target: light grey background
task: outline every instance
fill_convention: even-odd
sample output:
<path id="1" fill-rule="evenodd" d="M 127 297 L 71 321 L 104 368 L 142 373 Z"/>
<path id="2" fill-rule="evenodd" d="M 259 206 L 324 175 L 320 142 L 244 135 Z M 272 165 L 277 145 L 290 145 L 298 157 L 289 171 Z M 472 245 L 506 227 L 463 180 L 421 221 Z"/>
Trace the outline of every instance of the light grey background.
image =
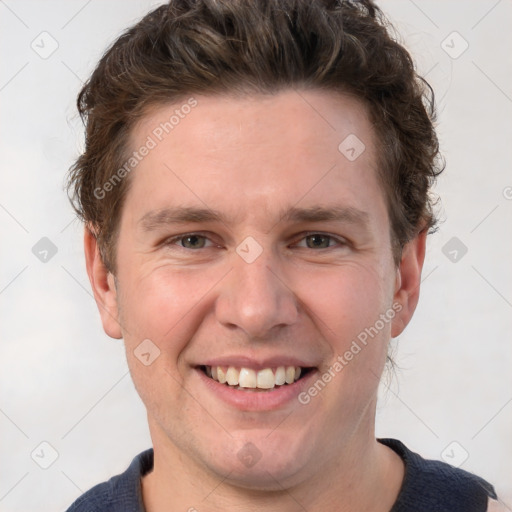
<path id="1" fill-rule="evenodd" d="M 103 333 L 86 275 L 82 250 L 82 228 L 74 218 L 63 189 L 64 173 L 80 150 L 83 135 L 74 105 L 77 92 L 106 47 L 125 28 L 159 2 L 136 0 L 80 0 L 52 1 L 0 0 L 0 222 L 1 250 L 0 279 L 1 336 L 0 351 L 0 511 L 62 511 L 83 491 L 125 469 L 135 454 L 150 446 L 145 411 L 129 379 L 122 342 L 111 340 Z M 385 0 L 379 4 L 388 13 L 439 95 L 439 134 L 448 166 L 435 191 L 442 196 L 443 225 L 429 241 L 421 299 L 415 318 L 397 344 L 398 371 L 388 387 L 383 385 L 377 425 L 378 436 L 398 438 L 427 458 L 443 458 L 461 466 L 482 476 L 494 484 L 508 507 L 512 511 L 512 234 L 512 125 L 511 1 Z M 59 251 L 42 263 L 31 250 L 42 237 L 48 237 Z M 460 242 L 468 248 L 462 256 Z M 59 48 L 48 56 L 54 44 Z"/>

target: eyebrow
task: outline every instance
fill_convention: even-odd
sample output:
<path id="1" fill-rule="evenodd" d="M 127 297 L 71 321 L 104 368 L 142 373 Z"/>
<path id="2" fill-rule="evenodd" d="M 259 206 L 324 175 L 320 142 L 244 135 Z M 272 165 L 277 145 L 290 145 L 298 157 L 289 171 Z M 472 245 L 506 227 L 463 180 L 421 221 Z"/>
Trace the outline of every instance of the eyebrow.
<path id="1" fill-rule="evenodd" d="M 369 216 L 367 212 L 351 207 L 341 207 L 337 206 L 331 207 L 319 207 L 299 208 L 293 207 L 285 211 L 281 217 L 281 220 L 287 222 L 317 222 L 334 221 L 360 225 L 362 227 L 368 225 L 369 220 Z"/>
<path id="2" fill-rule="evenodd" d="M 196 223 L 217 221 L 218 222 L 223 222 L 223 218 L 221 214 L 212 210 L 206 208 L 184 207 L 168 208 L 148 212 L 139 219 L 138 223 L 144 231 L 152 231 L 164 226 L 183 223 Z"/>
<path id="3" fill-rule="evenodd" d="M 342 207 L 338 206 L 330 207 L 313 206 L 305 208 L 293 207 L 287 209 L 281 213 L 279 222 L 296 223 L 309 223 L 333 221 L 356 225 L 361 228 L 368 228 L 369 220 L 369 216 L 367 212 L 351 207 Z M 166 208 L 148 212 L 139 219 L 138 223 L 144 231 L 152 231 L 172 224 L 195 223 L 218 222 L 227 224 L 225 217 L 219 212 L 207 208 L 185 207 L 178 207 L 176 208 Z"/>

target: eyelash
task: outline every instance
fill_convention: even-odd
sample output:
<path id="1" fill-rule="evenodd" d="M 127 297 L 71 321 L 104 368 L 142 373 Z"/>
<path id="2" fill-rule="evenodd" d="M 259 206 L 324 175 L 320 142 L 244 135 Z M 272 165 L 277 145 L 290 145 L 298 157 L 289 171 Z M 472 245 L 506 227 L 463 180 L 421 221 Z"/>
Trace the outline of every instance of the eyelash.
<path id="1" fill-rule="evenodd" d="M 348 241 L 342 238 L 327 233 L 312 231 L 301 234 L 300 238 L 298 238 L 293 243 L 293 245 L 298 245 L 296 244 L 312 236 L 316 236 L 327 237 L 331 243 L 331 241 L 335 242 L 339 246 L 345 246 L 350 245 Z M 178 245 L 179 242 L 189 237 L 196 237 L 203 238 L 213 243 L 206 234 L 199 232 L 193 232 L 180 235 L 167 240 L 164 243 L 165 246 Z M 197 251 L 200 249 L 207 249 L 213 246 L 202 247 L 198 249 L 192 249 L 181 246 L 178 247 L 187 251 Z M 325 248 L 315 249 L 307 247 L 301 247 L 305 249 L 320 250 L 332 249 L 336 245 L 330 245 Z"/>

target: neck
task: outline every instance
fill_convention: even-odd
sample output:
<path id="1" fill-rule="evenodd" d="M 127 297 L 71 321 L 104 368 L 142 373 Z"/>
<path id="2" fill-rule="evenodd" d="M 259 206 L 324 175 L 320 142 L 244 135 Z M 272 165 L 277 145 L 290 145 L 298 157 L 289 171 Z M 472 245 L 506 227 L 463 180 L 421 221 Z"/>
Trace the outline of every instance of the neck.
<path id="1" fill-rule="evenodd" d="M 276 481 L 276 488 L 261 490 L 249 489 L 229 480 L 229 474 L 225 477 L 211 473 L 177 448 L 161 430 L 153 428 L 152 435 L 154 447 L 154 470 L 142 479 L 142 489 L 146 512 L 162 512 L 173 510 L 212 512 L 220 510 L 261 512 L 270 508 L 282 512 L 295 512 L 305 510 L 312 512 L 329 511 L 346 512 L 356 510 L 360 511 L 385 512 L 391 509 L 397 497 L 403 480 L 404 470 L 403 462 L 395 452 L 376 441 L 372 427 L 363 435 L 352 436 L 349 443 L 333 455 L 332 459 L 324 464 L 321 471 L 300 482 L 288 485 Z"/>

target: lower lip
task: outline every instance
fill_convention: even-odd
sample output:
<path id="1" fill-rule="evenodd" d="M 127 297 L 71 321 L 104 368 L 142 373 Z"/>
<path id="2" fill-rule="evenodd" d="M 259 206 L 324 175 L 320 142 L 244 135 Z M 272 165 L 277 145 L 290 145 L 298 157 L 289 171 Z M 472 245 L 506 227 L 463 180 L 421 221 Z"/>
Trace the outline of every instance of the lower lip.
<path id="1" fill-rule="evenodd" d="M 313 370 L 301 379 L 291 384 L 287 384 L 274 388 L 269 391 L 246 391 L 234 388 L 210 378 L 199 368 L 194 368 L 203 384 L 220 399 L 229 405 L 238 409 L 246 411 L 267 411 L 276 410 L 289 404 L 294 401 L 298 403 L 298 396 L 303 390 L 308 388 L 311 380 L 316 375 L 317 371 Z"/>

